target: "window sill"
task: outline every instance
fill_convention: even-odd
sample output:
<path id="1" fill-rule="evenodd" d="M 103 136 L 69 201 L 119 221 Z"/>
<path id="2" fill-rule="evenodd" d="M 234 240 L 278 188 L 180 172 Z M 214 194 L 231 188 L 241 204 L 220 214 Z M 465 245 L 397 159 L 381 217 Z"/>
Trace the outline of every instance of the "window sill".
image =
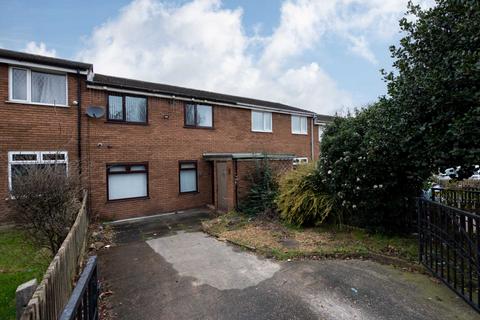
<path id="1" fill-rule="evenodd" d="M 308 133 L 304 133 L 292 132 L 293 135 L 303 135 L 308 136 Z"/>
<path id="2" fill-rule="evenodd" d="M 48 104 L 31 102 L 23 101 L 18 101 L 8 100 L 4 102 L 8 104 L 13 104 L 30 105 L 39 106 L 50 107 L 69 108 L 72 106 L 66 105 L 60 105 Z"/>
<path id="3" fill-rule="evenodd" d="M 107 124 L 111 124 L 128 125 L 143 126 L 147 126 L 150 124 L 147 122 L 143 123 L 139 122 L 132 122 L 118 121 L 108 120 L 104 122 Z"/>
<path id="4" fill-rule="evenodd" d="M 273 131 L 265 131 L 255 130 L 251 130 L 251 132 L 258 133 L 273 133 Z"/>
<path id="5" fill-rule="evenodd" d="M 106 204 L 110 203 L 123 202 L 127 201 L 140 200 L 147 200 L 151 198 L 148 196 L 144 197 L 142 197 L 126 198 L 110 200 L 107 200 Z"/>
<path id="6" fill-rule="evenodd" d="M 190 126 L 183 126 L 183 128 L 188 129 L 196 129 L 211 130 L 215 130 L 215 128 L 213 127 L 206 127 Z"/>
<path id="7" fill-rule="evenodd" d="M 179 194 L 180 196 L 185 195 L 192 195 L 201 193 L 198 191 L 191 191 L 189 192 L 179 192 Z"/>

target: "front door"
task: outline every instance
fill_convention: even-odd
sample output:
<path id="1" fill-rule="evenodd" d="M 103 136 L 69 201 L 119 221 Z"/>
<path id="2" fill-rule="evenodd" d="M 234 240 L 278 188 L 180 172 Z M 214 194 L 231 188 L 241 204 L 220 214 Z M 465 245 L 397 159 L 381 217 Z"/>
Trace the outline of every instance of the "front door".
<path id="1" fill-rule="evenodd" d="M 222 211 L 227 211 L 228 209 L 227 190 L 227 163 L 225 162 L 217 162 L 217 168 L 216 172 L 217 180 L 217 210 Z"/>

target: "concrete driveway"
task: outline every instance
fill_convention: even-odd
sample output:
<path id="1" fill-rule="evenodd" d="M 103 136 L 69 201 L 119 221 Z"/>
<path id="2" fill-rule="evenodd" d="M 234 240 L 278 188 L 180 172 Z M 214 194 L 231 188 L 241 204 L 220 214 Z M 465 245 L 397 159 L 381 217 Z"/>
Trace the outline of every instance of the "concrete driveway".
<path id="1" fill-rule="evenodd" d="M 116 226 L 116 246 L 103 250 L 99 256 L 100 277 L 106 281 L 113 294 L 109 299 L 115 319 L 478 319 L 479 315 L 444 286 L 423 275 L 414 274 L 372 262 L 355 260 L 340 260 L 281 262 L 261 258 L 208 236 L 200 231 L 199 220 L 208 217 L 207 213 L 196 211 L 140 222 L 130 223 Z"/>

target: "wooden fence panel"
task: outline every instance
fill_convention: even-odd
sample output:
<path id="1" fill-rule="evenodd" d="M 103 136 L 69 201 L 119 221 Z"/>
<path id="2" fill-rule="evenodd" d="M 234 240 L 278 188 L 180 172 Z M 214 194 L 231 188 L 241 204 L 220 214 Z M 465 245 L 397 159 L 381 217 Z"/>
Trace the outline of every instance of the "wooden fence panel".
<path id="1" fill-rule="evenodd" d="M 57 253 L 50 264 L 43 278 L 26 307 L 22 315 L 21 320 L 57 320 L 68 300 L 73 289 L 73 283 L 74 279 L 77 274 L 77 269 L 82 258 L 86 246 L 89 222 L 87 210 L 87 193 L 85 192 L 83 198 L 81 208 L 71 229 Z"/>

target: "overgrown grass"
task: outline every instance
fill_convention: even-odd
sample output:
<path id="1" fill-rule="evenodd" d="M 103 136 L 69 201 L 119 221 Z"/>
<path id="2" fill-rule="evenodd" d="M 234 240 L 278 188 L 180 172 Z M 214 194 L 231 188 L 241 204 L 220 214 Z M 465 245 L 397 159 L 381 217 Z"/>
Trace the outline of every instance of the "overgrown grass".
<path id="1" fill-rule="evenodd" d="M 34 278 L 40 281 L 50 262 L 51 256 L 47 250 L 37 248 L 32 244 L 27 241 L 25 235 L 20 231 L 16 229 L 0 230 L 0 319 L 15 319 L 15 293 L 17 286 Z"/>
<path id="2" fill-rule="evenodd" d="M 255 249 L 259 253 L 281 260 L 292 259 L 303 257 L 316 257 L 320 258 L 331 257 L 345 258 L 350 257 L 363 257 L 367 258 L 373 254 L 383 256 L 401 259 L 412 263 L 416 262 L 418 247 L 416 237 L 389 236 L 380 234 L 370 234 L 362 229 L 345 227 L 327 226 L 312 228 L 301 228 L 297 226 L 277 221 L 269 221 L 258 218 L 253 219 L 239 213 L 231 212 L 215 219 L 204 222 L 204 230 L 220 238 Z"/>

